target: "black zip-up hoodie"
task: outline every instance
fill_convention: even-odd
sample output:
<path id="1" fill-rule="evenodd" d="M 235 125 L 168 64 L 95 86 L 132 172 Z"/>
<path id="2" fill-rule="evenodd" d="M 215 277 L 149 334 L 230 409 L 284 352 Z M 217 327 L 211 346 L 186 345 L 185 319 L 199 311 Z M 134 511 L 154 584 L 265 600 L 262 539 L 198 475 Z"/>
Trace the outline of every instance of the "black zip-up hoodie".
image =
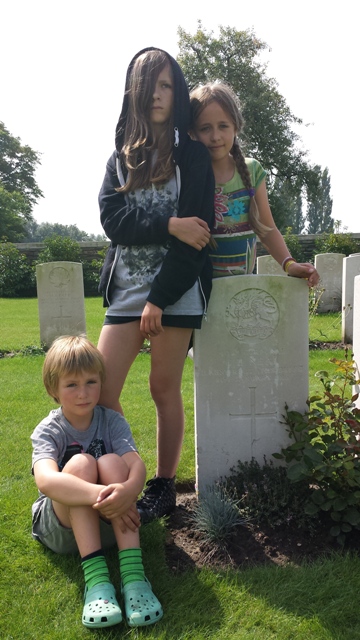
<path id="1" fill-rule="evenodd" d="M 104 180 L 99 195 L 99 203 L 102 226 L 111 243 L 102 271 L 99 290 L 104 294 L 104 306 L 109 306 L 111 299 L 116 245 L 132 246 L 137 245 L 162 244 L 171 243 L 160 270 L 153 282 L 147 300 L 162 309 L 180 299 L 185 292 L 190 289 L 199 277 L 206 304 L 210 295 L 212 283 L 212 268 L 207 247 L 199 251 L 171 236 L 168 231 L 168 222 L 171 215 L 159 217 L 152 215 L 145 209 L 139 206 L 131 207 L 125 194 L 115 191 L 120 185 L 117 175 L 116 160 L 120 159 L 122 170 L 126 174 L 121 155 L 124 139 L 125 127 L 128 110 L 128 91 L 130 74 L 136 58 L 146 51 L 156 49 L 152 47 L 141 50 L 132 60 L 127 71 L 124 100 L 121 113 L 116 129 L 116 150 L 108 161 Z M 213 226 L 214 216 L 214 193 L 215 185 L 210 156 L 206 148 L 202 143 L 191 140 L 188 134 L 190 119 L 190 108 L 189 93 L 181 70 L 174 58 L 166 54 L 171 65 L 174 83 L 174 136 L 173 155 L 177 177 L 181 182 L 178 209 L 178 217 L 187 217 L 196 216 L 206 221 L 211 230 Z"/>

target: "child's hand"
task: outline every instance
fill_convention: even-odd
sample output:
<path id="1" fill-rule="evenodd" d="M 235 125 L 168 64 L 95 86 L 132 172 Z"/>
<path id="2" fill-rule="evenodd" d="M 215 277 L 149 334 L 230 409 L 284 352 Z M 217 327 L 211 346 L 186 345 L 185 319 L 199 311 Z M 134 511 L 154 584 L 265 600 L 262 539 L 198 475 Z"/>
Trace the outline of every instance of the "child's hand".
<path id="1" fill-rule="evenodd" d="M 102 489 L 99 494 L 96 502 L 93 506 L 94 509 L 99 510 L 104 517 L 110 520 L 117 517 L 122 517 L 127 514 L 136 501 L 137 496 L 131 495 L 124 483 L 117 483 L 115 484 L 111 484 Z"/>
<path id="2" fill-rule="evenodd" d="M 307 283 L 310 288 L 317 285 L 319 281 L 320 277 L 317 271 L 313 265 L 309 263 L 297 263 L 295 262 L 290 264 L 287 271 L 288 275 L 294 277 L 307 279 Z"/>
<path id="3" fill-rule="evenodd" d="M 140 326 L 140 331 L 144 338 L 153 337 L 164 331 L 161 322 L 163 310 L 148 301 L 145 306 L 141 317 Z"/>
<path id="4" fill-rule="evenodd" d="M 207 223 L 200 218 L 196 217 L 183 218 L 171 217 L 169 220 L 168 229 L 169 233 L 181 241 L 200 251 L 202 249 L 210 242 L 210 231 Z"/>
<path id="5" fill-rule="evenodd" d="M 135 502 L 131 507 L 128 512 L 119 519 L 119 523 L 120 529 L 122 533 L 126 533 L 129 529 L 135 533 L 139 528 L 141 523 L 139 513 L 136 507 Z"/>

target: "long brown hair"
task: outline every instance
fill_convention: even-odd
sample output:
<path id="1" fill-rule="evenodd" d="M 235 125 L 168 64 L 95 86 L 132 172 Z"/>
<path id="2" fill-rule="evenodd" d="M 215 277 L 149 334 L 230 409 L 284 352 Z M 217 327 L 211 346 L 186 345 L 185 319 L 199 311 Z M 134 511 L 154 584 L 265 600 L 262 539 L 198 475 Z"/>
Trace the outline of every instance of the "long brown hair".
<path id="1" fill-rule="evenodd" d="M 127 171 L 127 183 L 117 191 L 127 192 L 140 188 L 147 188 L 151 184 L 159 185 L 168 181 L 174 172 L 174 165 L 172 155 L 173 143 L 172 139 L 173 123 L 171 117 L 165 129 L 156 140 L 153 135 L 150 120 L 150 113 L 155 85 L 160 72 L 168 65 L 172 75 L 170 61 L 165 52 L 158 50 L 151 50 L 144 53 L 137 58 L 132 69 L 128 91 L 129 103 L 122 154 Z"/>
<path id="2" fill-rule="evenodd" d="M 233 90 L 227 83 L 220 81 L 200 85 L 191 92 L 190 97 L 192 130 L 195 131 L 195 125 L 202 111 L 212 102 L 217 102 L 224 111 L 226 112 L 233 123 L 237 134 L 234 139 L 234 144 L 230 151 L 235 163 L 237 169 L 246 188 L 249 192 L 250 199 L 249 210 L 249 222 L 253 230 L 260 236 L 263 236 L 271 229 L 260 222 L 259 213 L 255 197 L 255 190 L 251 182 L 251 177 L 237 136 L 241 133 L 244 127 L 244 119 L 241 112 L 240 102 L 237 96 Z"/>

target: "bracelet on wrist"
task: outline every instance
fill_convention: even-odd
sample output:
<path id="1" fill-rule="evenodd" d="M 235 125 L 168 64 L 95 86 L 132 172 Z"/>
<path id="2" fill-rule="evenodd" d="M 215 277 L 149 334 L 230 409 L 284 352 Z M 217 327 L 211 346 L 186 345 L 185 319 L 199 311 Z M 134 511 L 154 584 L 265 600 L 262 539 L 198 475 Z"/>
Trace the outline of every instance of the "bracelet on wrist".
<path id="1" fill-rule="evenodd" d="M 293 264 L 297 263 L 295 262 L 297 261 L 292 258 L 288 258 L 284 263 L 283 270 L 284 270 L 287 275 L 288 273 L 289 267 Z"/>

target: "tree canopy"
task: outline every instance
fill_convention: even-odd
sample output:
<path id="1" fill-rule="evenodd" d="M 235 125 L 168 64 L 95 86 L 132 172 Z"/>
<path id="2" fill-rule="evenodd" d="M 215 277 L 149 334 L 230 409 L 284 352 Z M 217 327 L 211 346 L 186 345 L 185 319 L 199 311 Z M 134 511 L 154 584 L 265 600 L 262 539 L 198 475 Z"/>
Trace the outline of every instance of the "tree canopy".
<path id="1" fill-rule="evenodd" d="M 0 122 L 0 237 L 5 236 L 10 242 L 19 242 L 24 237 L 26 224 L 32 220 L 32 208 L 43 194 L 37 184 L 34 176 L 37 166 L 40 162 L 40 154 L 27 145 L 23 145 L 18 137 L 14 137 L 5 126 L 3 122 Z"/>
<path id="2" fill-rule="evenodd" d="M 242 147 L 245 155 L 258 159 L 268 173 L 267 182 L 270 202 L 277 225 L 282 230 L 289 226 L 289 204 L 293 203 L 294 216 L 297 220 L 298 234 L 304 227 L 301 211 L 301 201 L 303 193 L 310 202 L 316 195 L 320 187 L 319 173 L 317 167 L 311 166 L 307 158 L 307 152 L 301 148 L 299 135 L 294 131 L 294 125 L 302 125 L 302 120 L 293 114 L 286 102 L 285 98 L 279 93 L 276 80 L 267 76 L 267 65 L 260 60 L 261 54 L 270 47 L 259 39 L 251 29 L 239 31 L 231 27 L 220 27 L 218 39 L 212 32 L 206 32 L 200 20 L 195 35 L 188 34 L 181 26 L 178 30 L 179 42 L 179 50 L 178 61 L 181 66 L 190 89 L 200 84 L 219 79 L 228 82 L 239 97 L 245 122 L 245 128 L 242 138 Z"/>
<path id="3" fill-rule="evenodd" d="M 41 242 L 48 238 L 53 236 L 68 237 L 76 241 L 102 241 L 106 240 L 105 234 L 90 234 L 78 228 L 76 224 L 70 225 L 65 225 L 58 223 L 51 223 L 45 222 L 40 224 L 35 221 L 31 221 L 26 226 L 26 236 L 24 239 L 25 242 Z"/>

